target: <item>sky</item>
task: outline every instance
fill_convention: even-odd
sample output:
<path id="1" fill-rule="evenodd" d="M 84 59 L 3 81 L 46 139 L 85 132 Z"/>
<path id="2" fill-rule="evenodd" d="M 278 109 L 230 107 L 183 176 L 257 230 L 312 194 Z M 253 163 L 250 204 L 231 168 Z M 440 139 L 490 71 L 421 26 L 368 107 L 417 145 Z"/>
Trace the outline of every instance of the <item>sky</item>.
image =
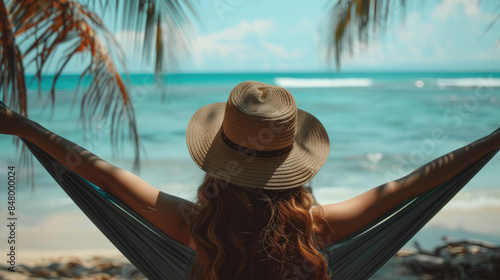
<path id="1" fill-rule="evenodd" d="M 327 0 L 305 0 L 198 0 L 199 19 L 193 22 L 195 30 L 188 56 L 181 59 L 179 72 L 312 72 L 335 71 L 335 61 L 326 59 L 321 39 L 324 35 L 324 23 L 331 6 Z M 387 29 L 379 34 L 371 33 L 372 38 L 368 45 L 355 44 L 351 55 L 343 57 L 340 71 L 346 72 L 355 71 L 500 71 L 500 49 L 498 45 L 500 37 L 500 22 L 484 35 L 484 31 L 497 15 L 500 7 L 497 0 L 458 0 L 426 1 L 407 1 L 406 14 L 403 21 L 399 1 L 392 1 Z M 142 62 L 137 54 L 127 47 L 124 34 L 131 31 L 122 30 L 116 33 L 118 40 L 123 43 L 127 58 L 127 67 L 130 73 L 152 72 L 153 67 Z"/>
<path id="2" fill-rule="evenodd" d="M 320 71 L 335 70 L 335 63 L 326 59 L 321 41 L 325 19 L 331 6 L 328 1 L 308 1 L 296 0 L 279 1 L 249 0 L 216 0 L 212 1 L 201 1 L 200 18 L 196 23 L 196 34 L 194 38 L 190 57 L 182 61 L 181 72 L 233 72 Z M 392 2 L 387 31 L 374 38 L 367 46 L 358 44 L 354 47 L 352 56 L 346 56 L 342 61 L 341 71 L 428 71 L 432 70 L 489 71 L 500 70 L 500 49 L 497 48 L 500 37 L 500 22 L 482 37 L 483 32 L 496 16 L 499 6 L 497 0 L 484 0 L 480 3 L 473 0 L 444 0 L 438 1 L 408 1 L 405 20 L 401 20 L 401 11 L 398 0 Z M 138 67 L 131 72 L 144 70 Z"/>

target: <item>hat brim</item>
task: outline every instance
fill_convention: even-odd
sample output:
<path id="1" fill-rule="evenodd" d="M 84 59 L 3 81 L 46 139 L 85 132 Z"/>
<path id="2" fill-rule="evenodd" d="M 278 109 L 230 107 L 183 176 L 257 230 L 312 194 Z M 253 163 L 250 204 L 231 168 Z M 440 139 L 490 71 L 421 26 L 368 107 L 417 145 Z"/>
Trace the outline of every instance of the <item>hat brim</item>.
<path id="1" fill-rule="evenodd" d="M 302 186 L 313 178 L 327 160 L 330 149 L 328 136 L 322 124 L 311 114 L 299 109 L 297 117 L 295 140 L 292 150 L 287 154 L 274 157 L 257 157 L 239 152 L 229 147 L 222 138 L 221 131 L 226 102 L 209 104 L 201 108 L 193 115 L 187 127 L 186 138 L 188 149 L 195 163 L 204 171 L 224 181 L 244 187 L 274 190 L 292 188 Z"/>

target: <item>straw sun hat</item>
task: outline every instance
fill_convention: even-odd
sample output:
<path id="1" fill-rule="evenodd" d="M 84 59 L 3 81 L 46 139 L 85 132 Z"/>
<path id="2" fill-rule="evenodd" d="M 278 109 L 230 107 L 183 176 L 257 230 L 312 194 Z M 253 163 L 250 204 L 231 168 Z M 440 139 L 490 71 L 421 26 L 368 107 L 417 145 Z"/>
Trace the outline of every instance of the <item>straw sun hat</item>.
<path id="1" fill-rule="evenodd" d="M 199 109 L 192 117 L 187 128 L 186 138 L 188 149 L 194 161 L 201 169 L 215 177 L 230 183 L 244 187 L 262 189 L 286 189 L 301 186 L 310 180 L 320 169 L 327 159 L 329 152 L 329 139 L 323 126 L 314 116 L 297 108 L 294 97 L 286 89 L 279 87 L 251 81 L 238 84 L 232 91 L 227 102 L 210 104 Z"/>

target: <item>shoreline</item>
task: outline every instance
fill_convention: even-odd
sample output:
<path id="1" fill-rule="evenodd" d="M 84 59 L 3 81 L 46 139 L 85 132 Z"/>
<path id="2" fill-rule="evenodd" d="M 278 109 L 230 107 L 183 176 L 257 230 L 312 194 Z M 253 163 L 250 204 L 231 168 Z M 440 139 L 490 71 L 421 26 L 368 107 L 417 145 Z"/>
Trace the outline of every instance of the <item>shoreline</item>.
<path id="1" fill-rule="evenodd" d="M 402 280 L 432 279 L 433 275 L 437 277 L 444 275 L 453 275 L 458 272 L 462 275 L 476 276 L 481 275 L 485 279 L 496 279 L 491 276 L 496 274 L 499 268 L 495 261 L 500 256 L 499 247 L 487 242 L 463 240 L 447 240 L 431 250 L 423 250 L 419 248 L 411 250 L 402 249 L 370 277 L 369 279 Z M 24 263 L 15 265 L 14 271 L 8 271 L 6 266 L 0 265 L 0 279 L 22 280 L 31 279 L 99 279 L 103 280 L 112 279 L 123 280 L 127 279 L 146 280 L 144 276 L 122 255 L 116 250 L 106 250 L 81 250 L 77 251 L 65 250 L 24 250 Z M 457 270 L 457 266 L 463 268 Z"/>

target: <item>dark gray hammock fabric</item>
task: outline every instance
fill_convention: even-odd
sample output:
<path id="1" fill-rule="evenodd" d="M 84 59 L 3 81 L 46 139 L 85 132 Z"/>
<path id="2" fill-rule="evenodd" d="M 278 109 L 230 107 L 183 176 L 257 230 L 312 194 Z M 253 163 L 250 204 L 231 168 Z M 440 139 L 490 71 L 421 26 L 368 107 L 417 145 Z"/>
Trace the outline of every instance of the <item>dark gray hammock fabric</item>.
<path id="1" fill-rule="evenodd" d="M 113 195 L 104 192 L 55 160 L 49 155 L 32 143 L 23 139 L 24 142 L 34 155 L 88 217 L 119 250 L 149 279 L 168 280 L 187 280 L 196 257 L 196 252 L 168 236 L 139 215 Z M 328 262 L 331 273 L 331 279 L 367 279 L 374 273 L 398 251 L 498 152 L 494 151 L 485 156 L 458 175 L 431 191 L 412 199 L 405 201 L 365 228 L 337 243 L 322 250 Z"/>

